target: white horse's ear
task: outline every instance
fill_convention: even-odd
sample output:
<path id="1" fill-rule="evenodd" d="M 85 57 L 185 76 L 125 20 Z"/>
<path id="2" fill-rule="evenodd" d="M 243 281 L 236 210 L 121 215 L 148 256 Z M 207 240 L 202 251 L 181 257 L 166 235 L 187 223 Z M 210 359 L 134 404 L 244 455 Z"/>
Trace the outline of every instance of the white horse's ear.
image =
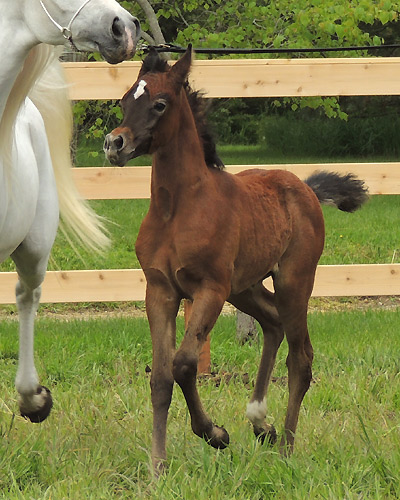
<path id="1" fill-rule="evenodd" d="M 172 67 L 169 73 L 170 76 L 173 80 L 175 85 L 179 87 L 183 86 L 183 85 L 187 79 L 190 69 L 192 61 L 192 46 L 190 43 L 185 53 Z"/>

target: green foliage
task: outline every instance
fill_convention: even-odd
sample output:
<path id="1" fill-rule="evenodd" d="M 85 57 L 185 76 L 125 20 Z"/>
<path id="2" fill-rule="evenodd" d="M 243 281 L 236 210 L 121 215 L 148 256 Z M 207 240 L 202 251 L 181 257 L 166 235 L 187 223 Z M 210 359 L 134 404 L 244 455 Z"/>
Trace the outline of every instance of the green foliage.
<path id="1" fill-rule="evenodd" d="M 361 157 L 381 156 L 396 160 L 400 154 L 400 98 L 396 96 L 341 97 L 339 101 L 333 98 L 327 98 L 321 102 L 321 98 L 311 98 L 307 101 L 302 99 L 296 100 L 263 98 L 243 99 L 214 99 L 210 108 L 209 120 L 218 144 L 259 144 L 268 146 L 270 153 L 286 156 L 344 157 L 349 155 Z M 336 117 L 344 118 L 340 120 L 331 119 Z"/>
<path id="2" fill-rule="evenodd" d="M 400 34 L 399 13 L 398 3 L 388 0 L 359 0 L 352 2 L 345 0 L 316 0 L 311 3 L 305 0 L 294 3 L 290 0 L 281 0 L 277 2 L 242 1 L 236 0 L 225 2 L 221 0 L 181 0 L 172 2 L 152 1 L 152 5 L 157 15 L 158 21 L 167 41 L 185 46 L 190 42 L 196 47 L 254 47 L 273 47 L 277 48 L 294 47 L 336 47 L 354 45 L 378 45 L 386 41 L 391 42 L 397 41 Z M 97 104 L 92 102 L 88 104 L 76 103 L 74 110 L 79 133 L 83 132 L 87 138 L 94 139 L 102 136 L 118 123 L 118 113 L 115 109 L 115 103 L 107 103 Z M 347 120 L 349 115 L 340 105 L 338 99 L 334 97 L 315 97 L 274 99 L 274 105 L 295 111 L 304 108 L 321 109 L 327 117 Z M 246 131 L 238 132 L 238 123 L 241 117 L 230 117 L 225 108 L 217 119 L 222 128 L 227 129 L 227 117 L 233 130 L 231 143 L 241 137 L 252 144 L 256 139 L 256 132 L 254 122 L 245 122 Z M 145 31 L 149 30 L 148 22 L 135 0 L 121 2 L 124 7 L 139 17 Z M 363 51 L 359 53 L 328 53 L 326 57 L 366 56 L 369 52 Z M 240 103 L 237 109 L 232 105 L 229 113 L 242 112 Z M 252 55 L 246 57 L 280 57 L 276 55 Z M 308 57 L 321 57 L 319 53 L 306 55 Z M 90 152 L 91 157 L 96 156 L 98 152 Z"/>
<path id="3" fill-rule="evenodd" d="M 161 27 L 173 35 L 174 42 L 184 46 L 191 42 L 196 47 L 253 47 L 295 48 L 328 47 L 335 47 L 357 45 L 379 45 L 384 42 L 384 25 L 396 26 L 398 32 L 399 9 L 397 3 L 389 1 L 372 2 L 361 0 L 351 3 L 346 0 L 333 1 L 317 0 L 311 4 L 304 0 L 294 3 L 290 0 L 266 3 L 253 0 L 224 2 L 220 0 L 192 0 L 176 2 L 168 6 L 164 3 L 155 3 Z M 293 109 L 308 107 L 322 109 L 328 117 L 347 119 L 347 114 L 341 110 L 336 98 L 313 97 L 298 99 L 286 99 L 282 102 L 289 102 Z M 334 57 L 349 56 L 349 54 L 337 52 Z M 276 55 L 257 55 L 256 57 L 280 57 Z M 306 57 L 319 57 L 319 53 Z M 358 56 L 367 55 L 363 50 Z"/>
<path id="4" fill-rule="evenodd" d="M 354 109 L 347 121 L 334 120 L 324 117 L 320 112 L 307 109 L 302 109 L 294 113 L 278 115 L 260 114 L 255 121 L 254 117 L 248 119 L 257 122 L 258 131 L 256 143 L 262 143 L 269 147 L 271 151 L 278 152 L 283 156 L 306 155 L 317 157 L 334 157 L 341 158 L 349 155 L 361 158 L 370 158 L 378 155 L 395 159 L 400 156 L 400 116 L 390 113 L 379 116 L 356 117 Z"/>
<path id="5" fill-rule="evenodd" d="M 92 100 L 77 101 L 73 104 L 74 124 L 74 134 L 73 149 L 76 155 L 79 140 L 91 141 L 100 139 L 101 141 L 109 131 L 117 126 L 123 118 L 122 111 L 117 101 L 112 100 L 108 101 Z M 99 155 L 99 151 L 91 151 L 87 153 L 89 158 L 95 158 Z"/>
<path id="6" fill-rule="evenodd" d="M 366 27 L 378 22 L 382 25 L 392 22 L 397 22 L 399 13 L 398 4 L 389 0 L 372 2 L 365 0 L 350 2 L 346 0 L 317 0 L 311 3 L 305 0 L 294 3 L 290 0 L 281 0 L 277 2 L 266 2 L 234 0 L 229 2 L 218 0 L 187 0 L 173 2 L 168 5 L 164 2 L 153 2 L 161 27 L 166 31 L 175 32 L 175 42 L 185 45 L 190 42 L 205 47 L 223 46 L 230 47 L 260 47 L 264 46 L 289 47 L 334 46 L 360 44 L 378 44 L 382 42 L 382 37 L 370 32 Z"/>

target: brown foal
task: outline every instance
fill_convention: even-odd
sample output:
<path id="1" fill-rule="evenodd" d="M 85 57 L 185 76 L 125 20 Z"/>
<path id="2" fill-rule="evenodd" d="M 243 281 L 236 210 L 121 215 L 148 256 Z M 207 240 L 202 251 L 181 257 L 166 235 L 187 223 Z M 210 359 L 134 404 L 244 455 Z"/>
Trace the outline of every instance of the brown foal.
<path id="1" fill-rule="evenodd" d="M 230 440 L 225 429 L 214 424 L 203 408 L 196 386 L 197 363 L 202 346 L 219 315 L 225 300 L 255 318 L 261 326 L 264 338 L 263 351 L 254 390 L 246 411 L 258 438 L 276 442 L 276 430 L 266 423 L 266 395 L 277 351 L 285 335 L 289 346 L 287 361 L 289 380 L 289 399 L 283 434 L 280 444 L 283 454 L 292 452 L 301 402 L 310 385 L 313 353 L 307 326 L 307 308 L 313 286 L 316 267 L 324 246 L 324 223 L 320 203 L 330 203 L 345 211 L 355 211 L 368 197 L 362 182 L 349 175 L 320 172 L 303 181 L 287 171 L 252 169 L 233 176 L 223 170 L 210 137 L 195 118 L 194 93 L 188 88 L 187 79 L 191 63 L 191 48 L 184 55 L 172 68 L 152 52 L 146 59 L 136 82 L 121 100 L 124 116 L 122 124 L 107 136 L 104 148 L 110 163 L 122 166 L 131 158 L 148 153 L 153 155 L 150 209 L 142 224 L 136 244 L 136 251 L 147 280 L 146 306 L 153 344 L 153 363 L 151 377 L 151 393 L 153 409 L 153 464 L 156 471 L 162 470 L 166 455 L 166 428 L 174 381 L 182 389 L 190 413 L 192 430 L 215 448 L 225 448 Z M 176 350 L 176 318 L 180 302 L 184 297 L 194 303 L 181 346 Z M 268 275 L 273 277 L 274 294 L 264 288 L 263 281 Z"/>

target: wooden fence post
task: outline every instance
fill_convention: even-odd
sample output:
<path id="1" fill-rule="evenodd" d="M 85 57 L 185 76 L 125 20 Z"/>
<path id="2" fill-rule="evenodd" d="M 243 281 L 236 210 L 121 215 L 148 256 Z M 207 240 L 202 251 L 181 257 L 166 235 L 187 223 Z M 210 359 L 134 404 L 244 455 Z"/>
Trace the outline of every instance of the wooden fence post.
<path id="1" fill-rule="evenodd" d="M 210 343 L 210 334 L 208 334 L 206 341 L 203 346 L 202 351 L 200 352 L 198 364 L 198 374 L 205 374 L 210 373 L 211 366 Z M 190 317 L 193 303 L 189 300 L 184 300 L 184 307 L 185 329 L 187 325 Z"/>

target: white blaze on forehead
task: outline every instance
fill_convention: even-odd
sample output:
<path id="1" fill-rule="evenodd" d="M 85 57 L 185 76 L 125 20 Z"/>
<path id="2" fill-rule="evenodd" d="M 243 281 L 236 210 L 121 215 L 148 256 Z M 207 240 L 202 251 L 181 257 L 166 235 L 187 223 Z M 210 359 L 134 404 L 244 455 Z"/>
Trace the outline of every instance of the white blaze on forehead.
<path id="1" fill-rule="evenodd" d="M 144 89 L 147 84 L 147 82 L 141 79 L 134 94 L 134 98 L 135 100 L 139 98 L 139 97 L 145 93 Z"/>

